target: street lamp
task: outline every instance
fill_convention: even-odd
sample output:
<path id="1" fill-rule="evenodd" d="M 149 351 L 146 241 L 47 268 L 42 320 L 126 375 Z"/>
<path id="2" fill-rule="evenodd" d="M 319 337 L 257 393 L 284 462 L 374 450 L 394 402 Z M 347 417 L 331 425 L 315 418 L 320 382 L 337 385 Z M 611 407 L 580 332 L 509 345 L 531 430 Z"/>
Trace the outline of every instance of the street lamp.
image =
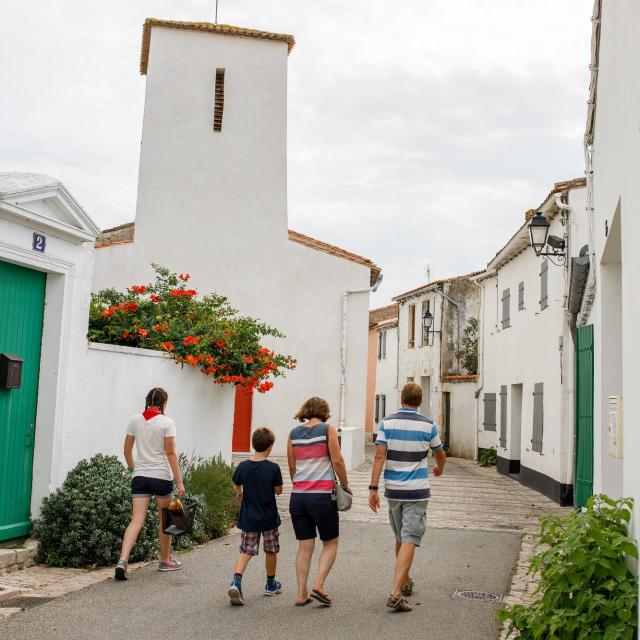
<path id="1" fill-rule="evenodd" d="M 566 245 L 565 239 L 554 235 L 549 235 L 550 223 L 541 211 L 537 211 L 531 220 L 528 226 L 529 232 L 530 244 L 533 248 L 537 257 L 549 257 L 552 263 L 558 266 L 564 264 L 566 257 L 565 253 Z M 558 258 L 559 264 L 554 262 L 553 258 Z M 566 224 L 564 217 L 562 217 L 562 225 Z M 543 251 L 548 246 L 552 251 Z"/>
<path id="2" fill-rule="evenodd" d="M 427 308 L 424 313 L 422 317 L 424 333 L 428 336 L 429 333 L 431 333 L 435 339 L 435 334 L 440 334 L 440 331 L 436 331 L 432 328 L 434 319 L 433 316 Z"/>
<path id="3" fill-rule="evenodd" d="M 549 222 L 540 210 L 538 211 L 529 223 L 529 229 L 530 243 L 533 248 L 536 255 L 538 256 L 542 255 L 542 252 L 547 243 L 547 238 L 550 226 Z"/>

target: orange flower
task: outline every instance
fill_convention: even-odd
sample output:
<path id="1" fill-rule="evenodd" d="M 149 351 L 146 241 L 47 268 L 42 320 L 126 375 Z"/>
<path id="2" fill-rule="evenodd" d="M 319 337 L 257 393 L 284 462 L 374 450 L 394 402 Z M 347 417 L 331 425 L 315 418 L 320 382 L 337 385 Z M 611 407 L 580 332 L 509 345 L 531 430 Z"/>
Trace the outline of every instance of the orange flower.
<path id="1" fill-rule="evenodd" d="M 161 344 L 162 348 L 166 351 L 170 352 L 174 350 L 175 348 L 173 344 L 171 342 L 167 341 Z"/>
<path id="2" fill-rule="evenodd" d="M 217 346 L 221 348 L 225 346 L 226 344 L 224 340 L 218 340 L 216 343 Z"/>
<path id="3" fill-rule="evenodd" d="M 200 342 L 200 338 L 189 335 L 185 339 L 184 337 L 183 343 L 184 345 L 197 344 Z"/>
<path id="4" fill-rule="evenodd" d="M 147 289 L 147 287 L 143 285 L 132 285 L 129 290 L 133 293 L 144 294 Z"/>
<path id="5" fill-rule="evenodd" d="M 130 335 L 131 334 L 127 331 L 126 331 L 122 333 L 122 338 L 127 339 L 129 339 Z"/>
<path id="6" fill-rule="evenodd" d="M 160 302 L 162 299 L 162 297 L 158 295 L 153 294 L 150 296 L 150 300 L 155 303 Z"/>
<path id="7" fill-rule="evenodd" d="M 141 336 L 145 337 L 148 335 L 149 331 L 143 328 L 140 328 L 138 331 L 138 332 Z"/>
<path id="8" fill-rule="evenodd" d="M 207 355 L 205 359 L 205 360 L 207 364 L 211 364 L 213 360 L 213 359 L 211 355 Z"/>
<path id="9" fill-rule="evenodd" d="M 185 282 L 189 280 L 191 276 L 189 276 L 191 275 L 187 273 L 185 274 L 179 274 L 178 277 L 181 280 L 185 281 Z"/>
<path id="10" fill-rule="evenodd" d="M 254 362 L 252 357 L 243 354 L 242 356 L 241 354 L 241 359 L 248 364 L 253 364 Z"/>
<path id="11" fill-rule="evenodd" d="M 106 309 L 101 312 L 101 316 L 104 317 L 109 317 L 117 310 L 113 307 L 109 307 L 111 308 Z"/>

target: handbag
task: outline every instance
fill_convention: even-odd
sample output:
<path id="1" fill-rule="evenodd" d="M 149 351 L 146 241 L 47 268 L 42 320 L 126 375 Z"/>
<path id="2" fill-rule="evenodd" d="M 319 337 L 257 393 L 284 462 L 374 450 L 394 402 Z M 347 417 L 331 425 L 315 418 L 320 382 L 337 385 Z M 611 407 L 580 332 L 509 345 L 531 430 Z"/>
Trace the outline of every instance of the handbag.
<path id="1" fill-rule="evenodd" d="M 161 515 L 163 526 L 163 533 L 174 536 L 179 536 L 192 531 L 197 507 L 197 501 L 186 497 L 181 497 L 182 507 L 179 509 L 169 509 L 165 507 L 161 509 Z"/>
<path id="2" fill-rule="evenodd" d="M 331 499 L 336 502 L 338 511 L 347 511 L 351 509 L 353 499 L 352 495 L 345 490 L 339 482 L 332 463 L 331 466 L 334 477 L 334 486 L 331 495 Z M 325 434 L 326 443 L 328 449 L 328 439 Z"/>

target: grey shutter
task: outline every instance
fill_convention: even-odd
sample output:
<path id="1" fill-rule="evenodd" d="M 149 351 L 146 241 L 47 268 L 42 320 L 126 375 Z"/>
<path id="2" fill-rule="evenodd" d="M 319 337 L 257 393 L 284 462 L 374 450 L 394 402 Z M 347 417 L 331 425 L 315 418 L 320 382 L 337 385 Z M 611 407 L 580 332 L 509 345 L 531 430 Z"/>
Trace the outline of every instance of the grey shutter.
<path id="1" fill-rule="evenodd" d="M 532 433 L 532 450 L 540 453 L 542 452 L 543 430 L 544 415 L 543 414 L 543 383 L 535 383 L 534 388 L 533 430 Z"/>
<path id="2" fill-rule="evenodd" d="M 544 310 L 548 305 L 548 260 L 543 260 L 541 264 L 540 279 L 541 291 L 540 306 L 540 310 Z"/>
<path id="3" fill-rule="evenodd" d="M 380 415 L 379 410 L 380 406 L 380 396 L 376 394 L 375 399 L 375 415 L 374 419 L 377 424 L 379 421 Z"/>
<path id="4" fill-rule="evenodd" d="M 382 357 L 382 332 L 378 332 L 377 337 L 377 358 L 379 361 Z"/>
<path id="5" fill-rule="evenodd" d="M 524 282 L 520 282 L 519 284 L 518 291 L 518 310 L 524 310 Z"/>
<path id="6" fill-rule="evenodd" d="M 387 335 L 387 331 L 385 330 L 382 335 L 382 359 L 386 359 L 386 345 L 387 339 L 386 341 Z"/>
<path id="7" fill-rule="evenodd" d="M 484 396 L 484 423 L 483 421 L 484 430 L 489 431 L 496 431 L 496 393 L 485 393 Z"/>
<path id="8" fill-rule="evenodd" d="M 503 291 L 502 302 L 502 329 L 510 327 L 510 289 L 506 289 Z"/>
<path id="9" fill-rule="evenodd" d="M 500 447 L 506 447 L 507 433 L 507 386 L 501 386 L 500 395 L 500 430 L 499 443 Z"/>
<path id="10" fill-rule="evenodd" d="M 386 415 L 386 395 L 381 395 L 381 419 L 383 419 Z"/>

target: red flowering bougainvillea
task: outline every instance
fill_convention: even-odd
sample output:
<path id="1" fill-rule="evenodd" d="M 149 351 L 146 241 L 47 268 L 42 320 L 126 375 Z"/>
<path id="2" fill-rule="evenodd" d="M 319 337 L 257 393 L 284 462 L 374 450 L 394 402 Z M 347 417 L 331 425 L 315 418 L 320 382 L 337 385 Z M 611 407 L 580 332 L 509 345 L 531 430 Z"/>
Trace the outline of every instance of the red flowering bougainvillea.
<path id="1" fill-rule="evenodd" d="M 295 368 L 297 362 L 290 356 L 279 354 L 261 344 L 261 339 L 266 336 L 282 338 L 281 332 L 253 318 L 240 316 L 224 297 L 212 293 L 197 300 L 198 291 L 186 287 L 190 274 L 173 274 L 167 269 L 153 264 L 156 275 L 155 282 L 147 285 L 133 285 L 124 293 L 109 288 L 92 295 L 88 338 L 92 341 L 165 351 L 178 363 L 184 366 L 198 367 L 217 384 L 234 384 L 249 392 L 267 393 L 275 385 L 270 378 L 282 376 L 286 370 Z"/>

